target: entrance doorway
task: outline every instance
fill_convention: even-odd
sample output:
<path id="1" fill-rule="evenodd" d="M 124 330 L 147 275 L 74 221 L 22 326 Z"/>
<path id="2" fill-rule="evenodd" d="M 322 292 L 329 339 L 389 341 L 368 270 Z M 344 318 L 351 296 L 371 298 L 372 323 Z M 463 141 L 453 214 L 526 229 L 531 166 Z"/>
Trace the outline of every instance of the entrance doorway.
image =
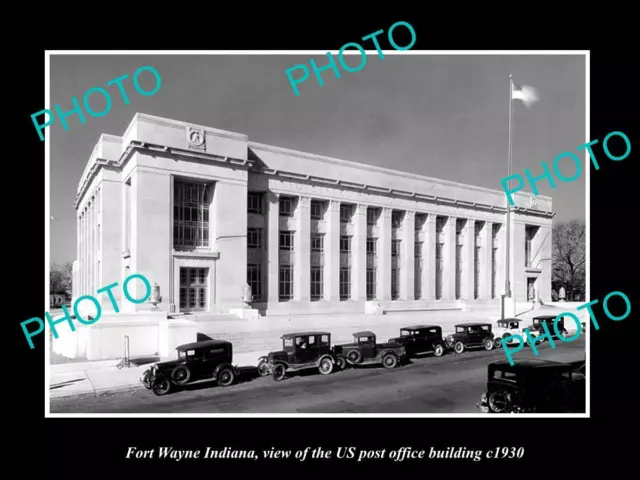
<path id="1" fill-rule="evenodd" d="M 535 301 L 536 297 L 536 278 L 534 277 L 528 277 L 527 280 L 526 295 L 527 301 L 531 302 Z"/>

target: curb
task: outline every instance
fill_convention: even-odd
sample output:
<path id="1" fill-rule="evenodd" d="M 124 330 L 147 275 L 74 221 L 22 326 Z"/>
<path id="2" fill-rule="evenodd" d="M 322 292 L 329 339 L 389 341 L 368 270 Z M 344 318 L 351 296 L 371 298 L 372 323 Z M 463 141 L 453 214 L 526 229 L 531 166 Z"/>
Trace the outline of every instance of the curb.
<path id="1" fill-rule="evenodd" d="M 77 400 L 89 398 L 95 398 L 115 393 L 125 393 L 131 391 L 135 391 L 146 388 L 143 385 L 140 384 L 136 385 L 129 385 L 118 387 L 109 387 L 96 390 L 94 392 L 74 393 L 50 397 L 50 404 L 58 400 L 62 400 L 77 399 Z"/>

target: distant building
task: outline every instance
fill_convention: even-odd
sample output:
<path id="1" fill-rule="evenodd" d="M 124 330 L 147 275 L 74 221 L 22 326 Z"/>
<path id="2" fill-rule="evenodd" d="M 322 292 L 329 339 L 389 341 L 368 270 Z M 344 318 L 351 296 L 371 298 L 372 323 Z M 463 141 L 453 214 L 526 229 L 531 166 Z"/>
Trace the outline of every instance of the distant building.
<path id="1" fill-rule="evenodd" d="M 504 286 L 506 200 L 504 192 L 313 155 L 252 142 L 244 135 L 137 113 L 122 137 L 102 135 L 93 152 L 79 184 L 75 206 L 78 216 L 78 258 L 74 265 L 73 296 L 95 295 L 96 290 L 138 272 L 160 285 L 162 297 L 160 308 L 168 312 L 222 313 L 242 306 L 243 288 L 247 282 L 252 288 L 252 307 L 268 314 L 365 312 L 373 304 L 385 307 L 420 308 L 498 302 Z M 513 294 L 519 302 L 527 302 L 531 283 L 539 299 L 551 301 L 551 246 L 552 198 L 518 193 L 511 228 L 511 269 Z M 123 311 L 149 308 L 124 301 L 118 288 L 113 291 Z M 111 310 L 110 298 L 102 294 L 103 309 Z M 140 285 L 131 292 L 135 298 L 144 296 Z"/>

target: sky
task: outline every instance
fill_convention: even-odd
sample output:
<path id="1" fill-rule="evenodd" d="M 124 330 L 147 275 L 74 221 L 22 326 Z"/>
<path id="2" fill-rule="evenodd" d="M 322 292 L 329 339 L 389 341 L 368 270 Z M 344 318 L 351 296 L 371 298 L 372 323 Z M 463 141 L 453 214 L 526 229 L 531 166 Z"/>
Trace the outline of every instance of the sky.
<path id="1" fill-rule="evenodd" d="M 542 174 L 542 161 L 551 167 L 554 157 L 565 151 L 573 152 L 587 141 L 585 127 L 585 57 L 581 55 L 387 55 L 381 59 L 374 50 L 358 73 L 342 71 L 338 79 L 330 69 L 321 74 L 325 84 L 320 88 L 311 70 L 308 81 L 298 85 L 300 96 L 295 96 L 284 71 L 314 58 L 318 67 L 327 64 L 322 54 L 289 55 L 52 55 L 50 62 L 50 105 L 59 104 L 63 112 L 73 109 L 72 96 L 81 103 L 86 90 L 100 86 L 111 92 L 112 108 L 104 117 L 92 117 L 85 112 L 86 121 L 83 125 L 76 114 L 68 117 L 69 131 L 57 120 L 45 130 L 50 139 L 51 262 L 61 263 L 76 260 L 76 215 L 73 205 L 80 177 L 101 134 L 123 135 L 136 112 L 158 116 L 248 135 L 249 141 L 499 190 L 503 189 L 499 181 L 507 175 L 508 139 L 509 77 L 512 73 L 515 84 L 532 86 L 539 92 L 539 101 L 527 109 L 521 101 L 513 101 L 513 173 L 522 173 L 528 167 L 534 176 Z M 585 163 L 581 177 L 570 183 L 557 182 L 552 190 L 546 180 L 537 184 L 539 194 L 553 197 L 554 222 L 585 218 Z M 152 65 L 162 77 L 162 86 L 154 96 L 142 96 L 134 89 L 131 78 L 138 67 Z M 123 82 L 131 104 L 125 105 L 116 86 L 105 87 L 110 80 L 128 74 L 129 78 Z M 139 77 L 143 90 L 153 90 L 153 76 L 147 71 Z M 91 108 L 99 112 L 107 105 L 98 93 L 91 96 Z M 566 177 L 575 173 L 568 161 L 559 167 Z M 357 66 L 359 58 L 345 56 L 349 65 Z M 532 192 L 528 183 L 523 191 Z"/>

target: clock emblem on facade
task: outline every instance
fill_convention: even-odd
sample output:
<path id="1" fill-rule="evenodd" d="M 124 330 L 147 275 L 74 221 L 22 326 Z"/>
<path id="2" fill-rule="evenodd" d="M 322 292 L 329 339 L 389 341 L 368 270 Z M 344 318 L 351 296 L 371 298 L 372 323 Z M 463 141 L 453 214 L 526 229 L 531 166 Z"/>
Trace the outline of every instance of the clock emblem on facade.
<path id="1" fill-rule="evenodd" d="M 530 198 L 530 205 L 532 208 L 536 208 L 538 204 L 538 200 L 536 195 L 532 195 Z"/>
<path id="2" fill-rule="evenodd" d="M 201 150 L 203 151 L 206 149 L 205 144 L 205 134 L 204 129 L 200 128 L 191 127 L 187 127 L 187 147 L 191 149 Z"/>

